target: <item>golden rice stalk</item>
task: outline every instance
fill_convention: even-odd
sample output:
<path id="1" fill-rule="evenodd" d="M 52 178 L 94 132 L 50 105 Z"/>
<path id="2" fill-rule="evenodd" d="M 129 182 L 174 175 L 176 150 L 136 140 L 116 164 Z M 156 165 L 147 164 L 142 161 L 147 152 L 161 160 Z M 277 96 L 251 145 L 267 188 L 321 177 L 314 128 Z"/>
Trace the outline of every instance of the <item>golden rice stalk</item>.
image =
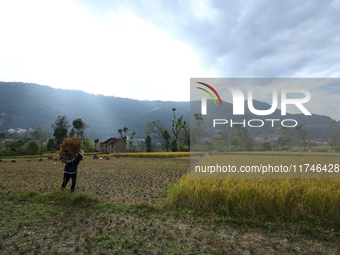
<path id="1" fill-rule="evenodd" d="M 83 151 L 81 150 L 82 144 L 81 139 L 78 137 L 73 137 L 66 140 L 62 143 L 61 148 L 57 153 L 56 151 L 57 158 L 61 161 L 65 163 L 69 162 L 75 159 L 78 153 L 83 155 Z"/>

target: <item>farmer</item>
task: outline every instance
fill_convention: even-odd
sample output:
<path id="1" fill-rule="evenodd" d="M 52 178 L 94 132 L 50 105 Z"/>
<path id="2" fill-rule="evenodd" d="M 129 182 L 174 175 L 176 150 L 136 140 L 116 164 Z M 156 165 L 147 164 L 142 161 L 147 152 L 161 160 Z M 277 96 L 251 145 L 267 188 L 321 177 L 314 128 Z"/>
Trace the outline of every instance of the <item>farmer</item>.
<path id="1" fill-rule="evenodd" d="M 201 158 L 203 157 L 203 153 L 202 150 L 200 154 Z"/>
<path id="2" fill-rule="evenodd" d="M 75 192 L 74 191 L 76 183 L 77 171 L 77 167 L 79 163 L 83 158 L 82 154 L 78 153 L 80 154 L 77 154 L 76 158 L 66 164 L 64 170 L 64 176 L 62 185 L 62 189 L 64 189 L 66 186 L 70 178 L 72 178 L 71 192 Z"/>
<path id="3" fill-rule="evenodd" d="M 98 159 L 98 157 L 95 153 L 93 159 Z"/>

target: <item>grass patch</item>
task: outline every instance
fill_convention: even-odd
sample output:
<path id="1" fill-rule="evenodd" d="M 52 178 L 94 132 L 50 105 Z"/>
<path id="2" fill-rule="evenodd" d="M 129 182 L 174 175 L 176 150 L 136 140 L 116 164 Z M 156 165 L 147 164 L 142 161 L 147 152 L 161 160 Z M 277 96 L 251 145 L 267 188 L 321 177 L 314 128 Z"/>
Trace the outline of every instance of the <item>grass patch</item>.
<path id="1" fill-rule="evenodd" d="M 88 194 L 80 192 L 71 193 L 71 192 L 59 189 L 57 189 L 50 192 L 41 195 L 38 191 L 31 190 L 27 191 L 0 191 L 0 197 L 2 200 L 6 200 L 20 202 L 20 201 L 41 202 L 47 202 L 55 204 L 61 204 L 65 206 L 73 205 L 74 206 L 85 206 L 83 207 L 91 206 L 100 202 L 99 199 Z"/>
<path id="2" fill-rule="evenodd" d="M 28 190 L 30 191 L 0 191 L 0 199 L 3 200 L 22 201 L 35 201 L 41 196 L 39 192 L 32 190 Z"/>
<path id="3" fill-rule="evenodd" d="M 53 203 L 61 204 L 66 205 L 71 205 L 82 206 L 87 207 L 96 204 L 101 201 L 99 199 L 86 193 L 78 192 L 72 193 L 68 191 L 60 189 L 57 189 L 43 195 L 49 201 Z"/>

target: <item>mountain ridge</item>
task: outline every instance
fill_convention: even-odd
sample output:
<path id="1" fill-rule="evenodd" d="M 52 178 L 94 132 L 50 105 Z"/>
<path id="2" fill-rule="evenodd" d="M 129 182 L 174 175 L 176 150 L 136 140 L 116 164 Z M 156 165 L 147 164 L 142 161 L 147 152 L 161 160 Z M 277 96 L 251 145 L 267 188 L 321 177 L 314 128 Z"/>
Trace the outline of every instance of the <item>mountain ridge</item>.
<path id="1" fill-rule="evenodd" d="M 109 137 L 118 136 L 117 130 L 126 126 L 129 130 L 128 135 L 133 131 L 137 132 L 136 138 L 144 138 L 145 134 L 147 122 L 160 119 L 167 127 L 170 131 L 173 117 L 172 108 L 176 108 L 176 114 L 178 118 L 181 114 L 190 124 L 190 107 L 193 113 L 200 113 L 200 102 L 183 102 L 179 101 L 141 100 L 111 96 L 97 95 L 78 90 L 70 90 L 56 89 L 45 85 L 41 85 L 33 83 L 11 82 L 0 82 L 0 131 L 4 131 L 12 128 L 35 128 L 42 125 L 48 132 L 52 132 L 51 126 L 59 115 L 66 115 L 71 125 L 75 118 L 80 118 L 90 126 L 85 133 L 95 138 L 106 139 Z M 300 125 L 305 118 L 308 126 L 312 128 L 313 137 L 325 139 L 329 136 L 331 128 L 330 124 L 331 118 L 327 116 L 314 115 L 308 118 L 302 114 L 287 114 L 286 119 L 293 118 L 297 119 Z M 214 106 L 212 100 L 207 100 L 208 111 L 208 115 L 204 117 L 204 124 L 208 131 L 213 131 L 209 126 L 212 121 L 213 116 L 232 116 L 232 104 L 223 101 L 224 108 Z M 247 129 L 252 136 L 258 136 L 263 132 L 270 133 L 277 133 L 277 130 L 267 128 L 261 129 Z M 245 103 L 245 115 L 241 118 L 248 119 L 261 119 L 261 117 L 254 115 L 248 109 L 246 100 Z M 266 103 L 254 100 L 254 108 L 261 110 L 268 109 L 272 106 Z M 282 118 L 280 109 L 276 109 L 274 113 L 264 118 Z M 195 122 L 192 115 L 191 121 Z"/>

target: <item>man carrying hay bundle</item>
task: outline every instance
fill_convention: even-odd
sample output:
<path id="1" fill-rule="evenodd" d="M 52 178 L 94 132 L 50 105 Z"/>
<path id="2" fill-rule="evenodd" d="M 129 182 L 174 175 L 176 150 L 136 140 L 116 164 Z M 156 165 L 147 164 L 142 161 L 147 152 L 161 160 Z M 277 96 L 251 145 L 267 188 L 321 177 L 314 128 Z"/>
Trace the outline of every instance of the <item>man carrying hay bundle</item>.
<path id="1" fill-rule="evenodd" d="M 63 190 L 65 188 L 71 177 L 72 179 L 71 192 L 74 192 L 75 187 L 76 183 L 77 171 L 77 167 L 79 163 L 83 158 L 84 153 L 81 149 L 82 145 L 80 138 L 76 137 L 72 137 L 64 141 L 61 147 L 60 151 L 57 152 L 57 157 L 58 159 L 66 164 L 64 170 L 64 176 L 62 186 Z"/>

